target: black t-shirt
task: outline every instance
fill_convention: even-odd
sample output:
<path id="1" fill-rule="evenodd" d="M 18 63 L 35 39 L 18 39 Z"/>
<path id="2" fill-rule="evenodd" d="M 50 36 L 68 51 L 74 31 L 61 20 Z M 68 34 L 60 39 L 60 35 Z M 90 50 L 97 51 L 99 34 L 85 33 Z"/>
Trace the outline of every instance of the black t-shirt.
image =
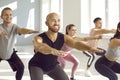
<path id="1" fill-rule="evenodd" d="M 31 59 L 29 63 L 29 67 L 32 66 L 36 66 L 41 68 L 45 71 L 48 71 L 54 69 L 54 67 L 58 64 L 57 57 L 57 56 L 51 54 L 47 55 L 45 55 L 39 52 L 35 53 L 35 54 L 32 59 Z M 43 33 L 39 35 L 38 36 L 42 37 L 43 41 L 43 43 L 45 43 L 54 48 L 58 50 L 62 50 L 61 49 L 64 43 L 64 35 L 62 33 L 58 33 L 58 34 L 57 38 L 55 42 L 52 42 L 45 33 Z"/>

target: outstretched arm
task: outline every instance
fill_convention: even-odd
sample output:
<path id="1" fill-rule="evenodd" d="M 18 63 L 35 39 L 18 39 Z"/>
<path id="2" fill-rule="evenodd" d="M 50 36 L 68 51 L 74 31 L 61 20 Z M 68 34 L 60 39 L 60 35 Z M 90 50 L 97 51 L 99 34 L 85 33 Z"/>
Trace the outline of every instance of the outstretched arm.
<path id="1" fill-rule="evenodd" d="M 115 33 L 116 31 L 116 29 L 110 29 L 112 30 L 104 29 L 94 29 L 94 34 L 104 34 Z"/>
<path id="2" fill-rule="evenodd" d="M 92 36 L 90 37 L 76 37 L 72 38 L 75 39 L 77 41 L 85 41 L 97 39 L 102 39 L 102 36 Z"/>
<path id="3" fill-rule="evenodd" d="M 27 34 L 38 33 L 40 31 L 36 31 L 31 29 L 22 28 L 18 28 L 18 33 L 21 34 Z"/>
<path id="4" fill-rule="evenodd" d="M 51 47 L 45 43 L 43 43 L 43 41 L 41 37 L 37 36 L 35 38 L 34 36 L 33 42 L 35 50 L 35 51 L 40 52 L 43 54 L 47 55 L 50 54 L 58 56 L 65 56 L 67 53 L 63 51 L 59 50 L 56 49 Z"/>
<path id="5" fill-rule="evenodd" d="M 84 51 L 97 52 L 101 52 L 101 51 L 97 49 L 87 45 L 88 44 L 82 43 L 84 42 L 74 40 L 74 39 L 67 35 L 63 36 L 65 37 L 65 43 L 72 48 L 78 49 L 79 50 Z"/>

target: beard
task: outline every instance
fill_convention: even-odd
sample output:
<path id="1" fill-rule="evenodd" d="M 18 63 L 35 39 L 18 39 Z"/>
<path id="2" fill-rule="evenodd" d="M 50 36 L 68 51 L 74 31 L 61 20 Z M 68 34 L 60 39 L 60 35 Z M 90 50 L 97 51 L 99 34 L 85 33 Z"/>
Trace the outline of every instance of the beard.
<path id="1" fill-rule="evenodd" d="M 48 29 L 51 30 L 53 32 L 57 33 L 59 31 L 59 27 L 58 29 L 50 28 Z"/>
<path id="2" fill-rule="evenodd" d="M 59 31 L 60 27 L 57 25 L 53 25 L 55 26 L 50 28 L 49 26 L 49 30 L 51 30 L 53 32 L 57 33 Z"/>

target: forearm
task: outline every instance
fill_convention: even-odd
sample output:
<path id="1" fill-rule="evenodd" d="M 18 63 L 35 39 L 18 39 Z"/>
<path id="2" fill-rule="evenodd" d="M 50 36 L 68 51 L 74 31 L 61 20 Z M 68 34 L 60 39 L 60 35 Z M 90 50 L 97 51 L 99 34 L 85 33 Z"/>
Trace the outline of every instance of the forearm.
<path id="1" fill-rule="evenodd" d="M 74 40 L 77 41 L 84 41 L 84 38 L 78 37 L 74 37 Z"/>
<path id="2" fill-rule="evenodd" d="M 69 47 L 77 49 L 83 51 L 95 52 L 99 52 L 99 50 L 93 47 L 89 46 L 81 41 L 78 41 L 74 40 L 68 36 L 65 36 L 65 45 L 66 43 Z"/>
<path id="3" fill-rule="evenodd" d="M 102 34 L 112 33 L 112 31 L 111 30 L 103 29 L 101 31 Z"/>
<path id="4" fill-rule="evenodd" d="M 92 40 L 97 39 L 99 38 L 93 37 L 84 37 L 84 41 Z"/>
<path id="5" fill-rule="evenodd" d="M 76 42 L 75 46 L 73 47 L 75 48 L 82 51 L 88 51 L 92 53 L 98 52 L 101 53 L 101 50 L 98 49 L 93 47 L 89 46 L 88 45 L 81 42 Z"/>
<path id="6" fill-rule="evenodd" d="M 77 41 L 86 41 L 91 40 L 98 39 L 98 37 L 75 37 L 74 39 Z"/>
<path id="7" fill-rule="evenodd" d="M 104 34 L 115 33 L 115 30 L 109 30 L 105 29 L 101 29 L 97 31 L 95 31 L 95 34 Z"/>
<path id="8" fill-rule="evenodd" d="M 67 55 L 67 53 L 63 51 L 59 50 L 56 49 L 51 47 L 46 44 L 42 44 L 41 46 L 35 47 L 38 53 L 39 52 L 40 52 L 45 55 L 51 54 L 57 56 L 63 56 Z"/>
<path id="9" fill-rule="evenodd" d="M 86 44 L 82 42 L 75 42 L 74 47 L 75 48 L 82 51 L 88 51 L 92 48 Z"/>
<path id="10" fill-rule="evenodd" d="M 23 28 L 19 28 L 18 31 L 19 34 L 29 34 L 34 33 L 38 33 L 38 31 L 36 31 L 29 29 Z"/>
<path id="11" fill-rule="evenodd" d="M 51 47 L 44 43 L 42 43 L 36 46 L 35 44 L 35 49 L 37 52 L 41 52 L 43 54 L 47 54 L 45 55 L 49 54 L 53 54 L 53 50 L 55 50 L 55 49 Z"/>

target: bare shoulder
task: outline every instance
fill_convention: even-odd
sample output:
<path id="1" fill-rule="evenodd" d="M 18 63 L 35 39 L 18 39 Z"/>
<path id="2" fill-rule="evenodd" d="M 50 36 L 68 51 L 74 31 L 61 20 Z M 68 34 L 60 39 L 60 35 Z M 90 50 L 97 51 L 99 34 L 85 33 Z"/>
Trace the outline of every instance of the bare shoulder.
<path id="1" fill-rule="evenodd" d="M 73 38 L 67 35 L 64 35 L 64 39 L 67 40 L 73 39 Z"/>
<path id="2" fill-rule="evenodd" d="M 38 42 L 41 43 L 42 42 L 42 38 L 39 36 L 35 36 L 33 40 Z"/>
<path id="3" fill-rule="evenodd" d="M 120 39 L 115 38 L 110 41 L 111 43 L 115 43 L 120 42 Z"/>
<path id="4" fill-rule="evenodd" d="M 93 31 L 100 30 L 98 28 L 92 28 L 91 31 Z"/>
<path id="5" fill-rule="evenodd" d="M 66 44 L 71 47 L 74 45 L 75 41 L 73 38 L 67 35 L 64 35 L 64 39 L 65 43 Z"/>
<path id="6" fill-rule="evenodd" d="M 110 41 L 110 45 L 108 45 L 112 48 L 116 48 L 114 47 L 120 46 L 120 39 L 115 38 L 111 40 Z"/>
<path id="7" fill-rule="evenodd" d="M 98 31 L 98 29 L 94 28 L 93 27 L 90 31 L 90 36 L 95 36 L 96 35 L 96 31 Z"/>

